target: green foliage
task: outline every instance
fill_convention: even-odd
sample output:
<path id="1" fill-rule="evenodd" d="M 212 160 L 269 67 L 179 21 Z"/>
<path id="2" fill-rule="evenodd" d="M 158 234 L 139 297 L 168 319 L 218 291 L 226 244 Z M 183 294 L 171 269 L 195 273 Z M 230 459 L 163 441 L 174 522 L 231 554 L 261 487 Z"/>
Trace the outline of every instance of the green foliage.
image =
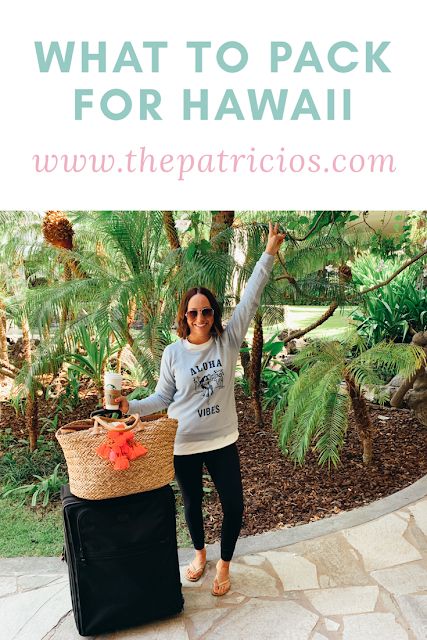
<path id="1" fill-rule="evenodd" d="M 29 452 L 28 447 L 28 441 L 25 439 L 18 439 L 13 436 L 12 432 L 6 433 L 6 440 L 4 434 L 0 441 L 0 446 L 3 454 L 0 458 L 0 484 L 6 489 L 4 490 L 15 488 L 28 483 L 37 475 L 44 477 L 51 475 L 58 464 L 62 464 L 65 474 L 65 465 L 63 455 L 58 443 L 54 440 L 46 439 L 44 435 L 40 435 L 37 442 L 37 448 L 34 452 Z M 3 443 L 7 442 L 7 446 Z"/>
<path id="2" fill-rule="evenodd" d="M 28 292 L 25 298 L 25 307 L 32 324 L 39 326 L 41 332 L 54 320 L 60 324 L 65 309 L 72 309 L 73 317 L 48 340 L 44 338 L 34 357 L 34 363 L 22 371 L 17 382 L 27 387 L 36 376 L 57 371 L 64 359 L 64 352 L 76 371 L 86 374 L 99 385 L 103 363 L 115 351 L 108 346 L 108 337 L 114 334 L 119 347 L 133 340 L 129 335 L 128 324 L 131 310 L 144 320 L 143 340 L 136 340 L 134 351 L 145 368 L 149 386 L 155 381 L 162 352 L 176 311 L 177 293 L 173 276 L 178 254 L 169 249 L 164 231 L 161 212 L 99 212 L 68 212 L 69 216 L 75 226 L 76 250 L 67 254 L 67 261 L 74 260 L 83 274 L 68 281 L 56 280 Z M 83 341 L 86 353 L 79 354 L 78 348 Z M 97 340 L 98 356 L 92 351 Z M 93 340 L 85 340 L 88 335 L 93 336 Z"/>
<path id="3" fill-rule="evenodd" d="M 282 352 L 284 346 L 284 342 L 276 339 L 280 331 L 277 331 L 269 337 L 267 341 L 264 342 L 262 349 L 263 357 L 262 370 L 267 366 L 271 359 L 275 357 Z M 252 346 L 240 348 L 240 353 L 252 353 Z M 282 316 L 282 311 L 280 311 L 280 316 Z"/>
<path id="4" fill-rule="evenodd" d="M 420 279 L 423 266 L 421 260 L 407 268 L 387 285 L 379 289 L 364 295 L 359 309 L 352 314 L 353 319 L 360 323 L 358 329 L 359 333 L 365 337 L 370 346 L 383 340 L 393 340 L 401 342 L 411 342 L 411 331 L 423 331 L 427 329 L 427 290 L 421 287 Z M 379 277 L 384 280 L 397 270 L 401 263 L 396 257 L 387 261 L 366 253 L 356 260 L 352 270 L 355 284 L 365 288 L 378 284 Z"/>
<path id="5" fill-rule="evenodd" d="M 283 366 L 276 358 L 282 351 L 284 346 L 284 342 L 276 339 L 278 332 L 276 332 L 263 344 L 263 359 L 261 373 L 261 385 L 263 388 L 263 407 L 267 408 L 271 406 L 279 406 L 281 411 L 286 407 L 288 391 L 298 376 L 297 373 Z M 243 392 L 246 396 L 250 396 L 250 384 L 245 376 L 236 377 L 236 384 L 240 386 Z M 252 352 L 251 347 L 240 348 L 240 352 Z M 281 367 L 277 370 L 268 366 L 271 364 Z"/>
<path id="6" fill-rule="evenodd" d="M 370 245 L 370 249 L 372 254 L 379 257 L 383 259 L 387 259 L 394 256 L 396 252 L 402 248 L 403 241 L 403 237 L 396 237 L 384 235 L 380 233 L 375 233 L 372 237 Z"/>
<path id="7" fill-rule="evenodd" d="M 338 465 L 340 458 L 340 452 L 345 440 L 348 422 L 349 397 L 341 382 L 348 376 L 353 377 L 357 385 L 375 386 L 383 383 L 384 379 L 382 374 L 386 372 L 390 375 L 398 373 L 407 378 L 427 360 L 422 348 L 413 345 L 386 343 L 381 343 L 369 349 L 357 333 L 350 333 L 344 341 L 332 341 L 316 340 L 310 343 L 297 354 L 294 360 L 296 366 L 301 367 L 300 374 L 287 392 L 287 409 L 283 413 L 284 402 L 277 404 L 273 423 L 279 434 L 279 443 L 284 453 L 299 464 L 303 463 L 308 451 L 311 447 L 317 452 L 319 465 Z"/>
<path id="8" fill-rule="evenodd" d="M 52 385 L 48 385 L 45 389 L 45 400 L 48 401 L 53 398 L 55 402 L 55 411 L 53 416 L 49 417 L 40 417 L 38 421 L 50 430 L 55 430 L 59 420 L 59 415 L 61 414 L 65 415 L 72 412 L 80 403 L 79 388 L 80 390 L 80 372 L 70 367 L 67 372 L 67 381 L 58 398 L 52 390 Z"/>
<path id="9" fill-rule="evenodd" d="M 426 364 L 426 356 L 422 348 L 418 346 L 400 343 L 386 342 L 381 342 L 368 349 L 361 349 L 357 356 L 350 359 L 346 364 L 346 368 L 352 375 L 358 385 L 374 386 L 383 384 L 397 374 L 404 378 L 408 378 L 420 367 Z"/>
<path id="10" fill-rule="evenodd" d="M 276 407 L 273 416 L 273 424 L 274 426 L 275 416 L 280 414 L 287 405 L 289 390 L 298 378 L 298 374 L 294 371 L 286 367 L 282 366 L 280 370 L 276 370 L 266 367 L 262 372 L 261 377 L 264 388 L 263 393 L 263 406 L 265 409 L 271 406 Z"/>
<path id="11" fill-rule="evenodd" d="M 353 292 L 352 285 L 348 284 L 344 286 L 335 270 L 330 273 L 324 271 L 325 267 L 330 264 L 338 266 L 353 258 L 355 248 L 360 241 L 356 238 L 346 237 L 325 228 L 322 233 L 309 236 L 305 241 L 294 245 L 289 245 L 286 250 L 286 267 L 296 280 L 296 288 L 294 287 L 292 292 L 288 292 L 288 288 L 284 290 L 284 300 L 296 304 L 326 304 L 333 300 L 337 300 L 341 306 L 345 304 L 349 290 Z"/>
<path id="12" fill-rule="evenodd" d="M 7 402 L 14 410 L 16 416 L 25 414 L 25 408 L 26 400 L 24 395 L 20 393 L 12 393 L 10 397 Z"/>
<path id="13" fill-rule="evenodd" d="M 427 215 L 425 211 L 412 211 L 395 217 L 395 221 L 400 221 L 403 219 L 404 222 L 401 228 L 396 222 L 394 230 L 395 234 L 391 236 L 378 229 L 371 237 L 370 248 L 371 253 L 381 258 L 386 259 L 395 256 L 398 252 L 402 252 L 408 257 L 416 254 L 423 246 L 427 236 Z"/>
<path id="14" fill-rule="evenodd" d="M 285 228 L 290 224 L 294 233 L 303 236 L 311 229 L 318 213 L 322 214 L 321 221 L 312 236 L 295 246 L 288 243 L 286 255 L 288 269 L 302 284 L 299 290 L 305 299 L 328 299 L 342 295 L 342 288 L 335 280 L 318 277 L 316 272 L 330 262 L 341 262 L 353 254 L 353 245 L 344 239 L 344 222 L 349 219 L 348 212 L 308 212 L 305 216 L 293 211 L 257 212 L 243 212 L 235 225 L 211 237 L 212 212 L 174 212 L 175 220 L 188 221 L 178 233 L 182 247 L 170 250 L 161 211 L 92 211 L 88 212 L 66 212 L 74 228 L 75 251 L 66 251 L 47 246 L 41 239 L 40 216 L 33 215 L 32 224 L 35 236 L 31 275 L 43 276 L 39 285 L 25 290 L 25 295 L 16 296 L 11 306 L 25 311 L 32 327 L 43 337 L 32 364 L 24 367 L 16 382 L 24 389 L 31 389 L 40 374 L 57 372 L 64 359 L 64 353 L 79 374 L 85 373 L 99 384 L 102 365 L 91 352 L 90 344 L 83 355 L 77 352 L 84 333 L 106 341 L 114 333 L 119 346 L 129 343 L 141 366 L 140 376 L 152 390 L 156 382 L 161 355 L 165 346 L 171 341 L 171 330 L 182 293 L 192 286 L 205 286 L 214 291 L 223 305 L 233 307 L 238 301 L 240 293 L 265 245 L 268 231 L 268 219 L 272 218 Z M 262 305 L 274 305 L 295 298 L 295 290 L 287 280 L 275 281 L 284 268 L 278 263 L 262 298 Z M 142 331 L 128 333 L 130 311 L 143 320 Z M 62 272 L 64 262 L 79 266 L 71 280 L 63 281 Z M 244 266 L 235 262 L 236 250 L 245 256 Z M 267 315 L 273 313 L 274 306 L 268 308 Z M 65 310 L 69 318 L 64 325 Z M 60 327 L 54 333 L 52 326 Z M 50 339 L 45 337 L 50 329 Z"/>
<path id="15" fill-rule="evenodd" d="M 147 387 L 140 386 L 136 388 L 131 392 L 131 393 L 127 395 L 128 400 L 140 400 L 145 398 L 149 396 L 151 392 L 150 391 Z"/>
<path id="16" fill-rule="evenodd" d="M 235 377 L 235 385 L 241 388 L 242 391 L 246 397 L 250 397 L 251 393 L 250 386 L 250 381 L 243 375 Z"/>
<path id="17" fill-rule="evenodd" d="M 284 346 L 284 342 L 276 339 L 279 332 L 276 332 L 264 343 L 263 348 L 263 353 L 267 354 L 267 357 L 273 358 L 280 354 Z"/>
<path id="18" fill-rule="evenodd" d="M 79 392 L 80 386 L 80 378 L 78 370 L 73 370 L 73 368 L 69 368 L 67 375 L 67 382 L 63 391 L 61 398 L 59 399 L 60 409 L 62 413 L 70 412 L 78 406 L 80 402 Z M 61 402 L 63 399 L 63 405 Z"/>
<path id="19" fill-rule="evenodd" d="M 15 443 L 15 439 L 12 428 L 9 427 L 4 429 L 0 430 L 0 452 L 6 451 Z"/>
<path id="20" fill-rule="evenodd" d="M 311 224 L 313 228 L 316 224 L 316 231 L 319 232 L 321 228 L 327 227 L 331 225 L 335 225 L 342 229 L 345 225 L 345 224 L 354 220 L 358 219 L 358 215 L 354 214 L 350 211 L 316 211 Z"/>
<path id="21" fill-rule="evenodd" d="M 42 436 L 45 432 L 50 433 L 54 433 L 58 429 L 59 419 L 60 414 L 57 410 L 52 417 L 39 417 L 40 433 Z"/>
<path id="22" fill-rule="evenodd" d="M 287 400 L 288 408 L 281 418 L 277 417 L 274 423 L 280 432 L 279 441 L 283 451 L 301 465 L 313 440 L 319 455 L 319 463 L 327 462 L 336 465 L 339 460 L 339 454 L 347 427 L 347 406 L 348 400 L 346 396 L 340 396 L 340 385 L 344 372 L 344 351 L 342 345 L 336 341 L 328 342 L 315 341 L 301 351 L 294 360 L 295 364 L 302 367 L 302 371 L 289 391 Z"/>
<path id="23" fill-rule="evenodd" d="M 57 464 L 52 474 L 46 477 L 35 474 L 36 482 L 6 490 L 1 497 L 4 498 L 22 498 L 22 504 L 31 497 L 31 507 L 36 507 L 40 501 L 42 507 L 46 507 L 50 501 L 57 499 L 59 497 L 61 486 L 67 481 L 65 476 L 60 471 L 60 464 Z"/>
<path id="24" fill-rule="evenodd" d="M 98 389 L 101 389 L 103 385 L 103 375 L 108 359 L 119 350 L 119 346 L 116 342 L 113 346 L 110 343 L 110 339 L 108 335 L 93 335 L 88 331 L 86 327 L 81 327 L 79 334 L 79 341 L 84 352 L 79 351 L 65 352 L 63 356 L 63 361 L 69 363 L 69 370 L 85 376 L 92 380 Z"/>

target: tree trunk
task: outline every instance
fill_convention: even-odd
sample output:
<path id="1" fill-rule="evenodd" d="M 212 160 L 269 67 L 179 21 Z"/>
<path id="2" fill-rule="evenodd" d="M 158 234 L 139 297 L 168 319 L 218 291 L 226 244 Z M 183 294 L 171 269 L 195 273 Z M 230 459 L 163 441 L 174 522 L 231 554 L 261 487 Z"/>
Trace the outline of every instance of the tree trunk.
<path id="1" fill-rule="evenodd" d="M 100 384 L 96 384 L 97 397 L 98 403 L 100 406 L 102 404 L 104 396 L 104 388 L 103 384 L 99 385 Z M 103 371 L 102 378 L 103 379 L 104 377 L 104 373 Z"/>
<path id="2" fill-rule="evenodd" d="M 8 361 L 0 359 L 0 366 L 9 371 L 14 375 L 18 374 L 20 370 Z"/>
<path id="3" fill-rule="evenodd" d="M 26 426 L 29 436 L 29 448 L 31 452 L 37 448 L 38 426 L 38 401 L 37 396 L 35 392 L 33 397 L 29 391 L 26 401 L 25 414 L 25 420 Z"/>
<path id="4" fill-rule="evenodd" d="M 220 253 L 228 253 L 229 246 L 229 242 L 228 238 L 222 238 L 217 241 L 217 236 L 227 229 L 233 226 L 235 211 L 218 211 L 216 212 L 212 212 L 212 220 L 210 232 L 210 241 L 214 250 Z"/>
<path id="5" fill-rule="evenodd" d="M 353 377 L 348 372 L 345 376 L 345 380 L 351 401 L 354 414 L 357 432 L 363 448 L 363 462 L 366 466 L 372 463 L 373 453 L 373 429 L 366 402 L 359 390 Z"/>
<path id="6" fill-rule="evenodd" d="M 250 380 L 251 370 L 251 357 L 249 352 L 240 352 L 240 357 L 242 368 L 243 368 L 244 376 L 248 381 Z M 244 340 L 241 345 L 241 348 L 248 348 L 248 344 L 246 340 Z"/>
<path id="7" fill-rule="evenodd" d="M 25 423 L 29 438 L 29 445 L 30 451 L 34 451 L 37 447 L 38 427 L 38 405 L 36 391 L 35 389 L 29 389 L 27 394 L 25 414 Z M 32 361 L 30 332 L 27 318 L 24 316 L 22 320 L 22 329 L 23 351 L 26 363 L 27 362 L 30 366 Z"/>
<path id="8" fill-rule="evenodd" d="M 1 381 L 2 377 L 8 377 L 12 379 L 15 379 L 15 374 L 11 372 L 11 370 L 7 368 L 3 368 L 0 364 L 0 379 Z"/>
<path id="9" fill-rule="evenodd" d="M 71 319 L 71 313 L 68 305 L 66 305 L 61 309 L 60 327 L 60 331 L 64 332 L 66 327 L 68 319 Z M 69 282 L 72 278 L 72 271 L 68 262 L 64 263 L 64 280 Z"/>
<path id="10" fill-rule="evenodd" d="M 427 428 L 427 372 L 425 369 L 416 379 L 413 385 L 413 389 L 409 392 L 407 404 L 412 411 L 419 422 Z"/>
<path id="11" fill-rule="evenodd" d="M 228 260 L 230 243 L 230 236 L 226 234 L 227 235 L 221 237 L 220 234 L 227 229 L 231 229 L 234 221 L 234 211 L 214 211 L 212 214 L 212 219 L 209 238 L 213 251 L 219 254 L 223 254 L 224 258 Z M 226 278 L 225 278 L 218 284 L 214 293 L 216 294 L 222 312 L 223 308 L 227 284 Z"/>
<path id="12" fill-rule="evenodd" d="M 135 319 L 136 312 L 137 308 L 135 299 L 131 299 L 129 306 L 129 310 L 127 320 L 127 328 L 126 332 L 129 345 L 132 346 L 134 341 L 132 335 L 131 337 L 130 328 Z M 124 347 L 118 352 L 117 361 L 116 371 L 119 375 L 121 372 L 121 364 L 122 352 L 125 347 Z"/>
<path id="13" fill-rule="evenodd" d="M 57 248 L 73 252 L 74 246 L 73 238 L 74 232 L 72 225 L 64 213 L 60 211 L 47 211 L 44 217 L 42 227 L 43 236 L 46 242 Z M 73 277 L 81 278 L 86 277 L 86 274 L 81 268 L 75 259 L 61 258 L 60 256 L 59 260 L 63 263 L 64 273 L 64 281 L 70 281 Z M 61 312 L 60 325 L 60 330 L 64 330 L 68 320 L 72 319 L 73 315 L 70 309 L 64 307 Z"/>
<path id="14" fill-rule="evenodd" d="M 340 287 L 344 288 L 352 279 L 352 271 L 350 267 L 344 263 L 339 266 L 338 271 L 339 281 Z"/>
<path id="15" fill-rule="evenodd" d="M 403 382 L 393 395 L 390 400 L 390 405 L 395 408 L 402 408 L 404 398 L 407 392 L 412 388 L 414 383 L 417 378 L 426 368 L 422 367 L 417 369 L 415 373 L 410 377 Z"/>
<path id="16" fill-rule="evenodd" d="M 405 395 L 413 386 L 417 378 L 424 373 L 425 367 L 422 366 L 409 378 L 404 381 L 401 386 L 393 395 L 390 401 L 391 407 L 399 408 L 402 406 Z M 423 332 L 422 331 L 414 334 L 412 338 L 412 343 L 423 348 L 427 356 L 427 331 Z"/>
<path id="17" fill-rule="evenodd" d="M 6 334 L 6 319 L 5 306 L 2 300 L 0 298 L 0 359 L 7 365 L 9 364 L 8 351 L 7 339 Z M 0 372 L 0 383 L 4 377 Z"/>
<path id="18" fill-rule="evenodd" d="M 259 426 L 263 426 L 263 422 L 260 385 L 261 379 L 261 371 L 263 348 L 263 337 L 262 316 L 258 311 L 254 319 L 254 330 L 252 346 L 250 381 L 250 386 L 251 390 L 253 407 L 254 411 L 256 424 Z"/>
<path id="19" fill-rule="evenodd" d="M 174 250 L 180 249 L 180 244 L 178 235 L 172 211 L 163 211 L 163 220 L 164 226 L 170 247 Z"/>

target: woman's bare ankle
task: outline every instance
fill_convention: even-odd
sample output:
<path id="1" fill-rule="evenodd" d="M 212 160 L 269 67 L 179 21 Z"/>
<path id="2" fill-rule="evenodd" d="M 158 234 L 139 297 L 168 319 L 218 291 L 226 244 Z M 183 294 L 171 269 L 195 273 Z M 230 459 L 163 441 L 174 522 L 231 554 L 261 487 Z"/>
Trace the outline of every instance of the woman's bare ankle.
<path id="1" fill-rule="evenodd" d="M 216 565 L 217 573 L 219 574 L 228 576 L 230 568 L 230 561 L 225 561 L 221 559 L 219 559 Z"/>
<path id="2" fill-rule="evenodd" d="M 200 564 L 204 564 L 206 561 L 206 548 L 205 548 L 201 550 L 195 550 L 195 558 Z"/>

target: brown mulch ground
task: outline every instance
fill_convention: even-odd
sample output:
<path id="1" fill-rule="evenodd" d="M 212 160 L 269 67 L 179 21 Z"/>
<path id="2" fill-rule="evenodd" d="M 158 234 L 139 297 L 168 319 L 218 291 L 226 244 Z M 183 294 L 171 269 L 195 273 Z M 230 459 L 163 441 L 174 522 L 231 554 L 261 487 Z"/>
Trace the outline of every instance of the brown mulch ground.
<path id="1" fill-rule="evenodd" d="M 362 464 L 362 450 L 354 429 L 354 417 L 350 416 L 346 441 L 342 452 L 340 468 L 329 470 L 318 466 L 315 455 L 310 453 L 304 466 L 296 466 L 282 455 L 277 444 L 277 435 L 271 431 L 271 412 L 265 412 L 265 426 L 261 432 L 254 424 L 248 400 L 237 387 L 236 394 L 240 436 L 238 443 L 241 459 L 245 501 L 245 515 L 241 536 L 253 535 L 277 528 L 305 523 L 358 507 L 393 493 L 409 485 L 427 473 L 427 428 L 422 426 L 413 416 L 409 410 L 369 405 L 370 414 L 376 431 L 374 445 L 374 463 L 369 468 Z M 220 534 L 220 506 L 213 492 L 207 496 L 206 504 L 208 541 L 218 540 Z M 389 419 L 381 421 L 380 416 Z"/>
<path id="2" fill-rule="evenodd" d="M 352 415 L 339 469 L 329 471 L 317 465 L 315 454 L 310 454 L 304 466 L 300 467 L 283 457 L 277 445 L 277 435 L 271 431 L 271 412 L 265 412 L 265 425 L 262 431 L 254 424 L 250 403 L 237 386 L 236 394 L 240 428 L 239 446 L 245 497 L 245 515 L 241 536 L 253 535 L 281 527 L 306 523 L 366 504 L 404 488 L 427 473 L 427 428 L 422 426 L 408 410 L 368 405 L 376 431 L 374 446 L 374 464 L 367 468 L 362 464 L 361 447 L 356 435 Z M 220 534 L 221 508 L 215 491 L 206 493 L 204 503 L 206 534 L 207 542 L 218 541 Z M 24 422 L 7 403 L 2 402 L 0 408 L 0 429 L 13 426 L 14 432 L 20 438 L 25 437 Z M 81 402 L 78 408 L 64 418 L 63 423 L 87 416 L 96 407 L 96 397 L 90 392 Z M 54 415 L 54 402 L 41 403 L 40 416 Z M 207 478 L 206 486 L 209 491 L 213 486 Z M 54 433 L 46 433 L 46 437 L 53 438 Z"/>

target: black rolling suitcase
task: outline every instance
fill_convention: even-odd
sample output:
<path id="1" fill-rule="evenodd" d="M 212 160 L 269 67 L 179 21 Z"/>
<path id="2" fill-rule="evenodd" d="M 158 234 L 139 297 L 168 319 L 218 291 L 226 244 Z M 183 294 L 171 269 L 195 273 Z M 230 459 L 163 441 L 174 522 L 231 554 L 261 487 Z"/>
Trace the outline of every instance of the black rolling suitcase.
<path id="1" fill-rule="evenodd" d="M 82 500 L 70 493 L 69 485 L 64 485 L 61 490 L 65 538 L 65 558 L 68 565 L 73 611 L 78 632 L 84 636 L 123 629 L 179 613 L 183 607 L 176 538 L 175 502 L 172 488 L 168 485 L 158 489 L 125 497 L 106 500 Z"/>

